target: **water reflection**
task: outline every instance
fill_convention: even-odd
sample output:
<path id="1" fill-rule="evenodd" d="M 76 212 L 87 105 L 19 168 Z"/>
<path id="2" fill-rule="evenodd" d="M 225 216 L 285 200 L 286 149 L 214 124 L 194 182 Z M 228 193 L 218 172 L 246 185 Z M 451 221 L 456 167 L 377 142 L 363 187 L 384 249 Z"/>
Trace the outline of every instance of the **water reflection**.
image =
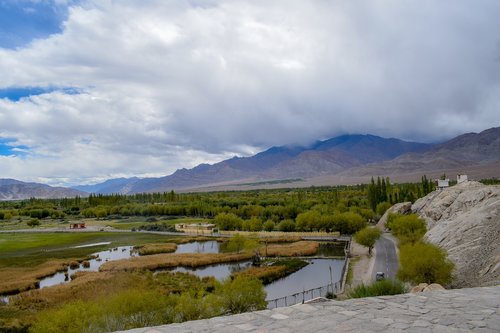
<path id="1" fill-rule="evenodd" d="M 183 244 L 178 245 L 177 249 L 174 253 L 219 253 L 219 243 L 216 241 L 206 241 L 204 242 L 194 242 Z"/>
<path id="2" fill-rule="evenodd" d="M 88 267 L 84 267 L 83 263 L 76 268 L 68 268 L 68 270 L 64 272 L 60 272 L 53 275 L 40 280 L 39 287 L 43 288 L 71 281 L 71 275 L 79 271 L 98 271 L 99 267 L 106 262 L 116 260 L 122 259 L 126 259 L 138 255 L 133 252 L 133 246 L 121 246 L 123 247 L 118 247 L 104 251 L 99 252 L 92 254 L 97 258 L 89 260 L 88 259 L 89 265 Z"/>
<path id="3" fill-rule="evenodd" d="M 194 274 L 200 277 L 212 276 L 219 280 L 222 280 L 228 277 L 233 273 L 243 270 L 251 266 L 251 261 L 244 261 L 246 262 L 230 263 L 213 265 L 195 268 L 182 267 L 178 267 L 170 271 L 175 272 L 189 273 Z"/>
<path id="4" fill-rule="evenodd" d="M 265 287 L 267 294 L 267 300 L 283 297 L 304 291 L 310 289 L 328 285 L 333 279 L 333 284 L 341 280 L 341 275 L 344 263 L 344 260 L 338 259 L 314 259 L 312 260 L 307 260 L 309 264 L 300 270 L 288 276 L 273 282 Z M 332 274 L 330 277 L 330 268 L 331 267 Z"/>

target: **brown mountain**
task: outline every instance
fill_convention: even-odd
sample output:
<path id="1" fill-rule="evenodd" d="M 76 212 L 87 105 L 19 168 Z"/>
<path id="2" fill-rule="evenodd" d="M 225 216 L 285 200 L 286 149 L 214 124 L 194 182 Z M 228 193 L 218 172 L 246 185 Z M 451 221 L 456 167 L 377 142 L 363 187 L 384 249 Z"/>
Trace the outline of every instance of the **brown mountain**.
<path id="1" fill-rule="evenodd" d="M 392 159 L 407 152 L 421 152 L 431 149 L 432 145 L 378 137 L 371 135 L 345 135 L 323 141 L 319 141 L 308 147 L 293 146 L 273 147 L 265 151 L 250 157 L 235 157 L 212 165 L 202 164 L 192 169 L 181 169 L 169 176 L 158 178 L 132 179 L 128 182 L 118 181 L 115 186 L 100 187 L 100 183 L 96 185 L 97 193 L 123 193 L 160 192 L 172 190 L 187 189 L 218 185 L 261 182 L 270 180 L 303 179 L 340 172 L 350 168 Z M 90 190 L 89 186 L 85 190 Z M 84 187 L 75 187 L 81 189 Z"/>
<path id="2" fill-rule="evenodd" d="M 378 163 L 369 164 L 351 169 L 338 174 L 343 177 L 357 177 L 377 175 L 402 177 L 403 175 L 422 174 L 427 173 L 436 175 L 445 173 L 451 175 L 455 173 L 467 173 L 479 178 L 500 176 L 500 127 L 489 129 L 479 133 L 467 133 L 435 146 L 427 152 L 419 153 L 412 153 L 404 154 L 391 160 Z"/>
<path id="3" fill-rule="evenodd" d="M 27 199 L 32 197 L 44 199 L 51 198 L 58 198 L 80 196 L 85 196 L 89 194 L 87 193 L 73 189 L 61 187 L 54 187 L 37 183 L 27 183 L 12 179 L 0 179 L 0 200 L 18 200 Z"/>

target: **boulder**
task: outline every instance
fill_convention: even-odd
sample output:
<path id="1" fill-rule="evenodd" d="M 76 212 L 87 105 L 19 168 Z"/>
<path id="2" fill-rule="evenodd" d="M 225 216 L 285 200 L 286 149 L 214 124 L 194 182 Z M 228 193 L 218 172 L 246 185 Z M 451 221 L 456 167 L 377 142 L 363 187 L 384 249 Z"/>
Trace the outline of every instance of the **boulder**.
<path id="1" fill-rule="evenodd" d="M 427 286 L 423 289 L 423 292 L 433 291 L 440 290 L 445 290 L 445 288 L 439 284 L 435 283 L 433 283 Z"/>
<path id="2" fill-rule="evenodd" d="M 419 285 L 413 287 L 410 291 L 410 293 L 415 294 L 413 293 L 418 293 L 424 291 L 424 289 L 429 285 L 426 283 L 422 283 L 418 284 Z"/>

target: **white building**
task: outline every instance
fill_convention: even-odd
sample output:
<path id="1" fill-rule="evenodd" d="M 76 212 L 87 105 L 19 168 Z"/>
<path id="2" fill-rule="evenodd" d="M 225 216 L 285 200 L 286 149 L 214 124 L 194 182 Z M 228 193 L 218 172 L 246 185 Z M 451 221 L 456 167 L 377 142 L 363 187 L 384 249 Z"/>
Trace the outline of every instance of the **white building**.
<path id="1" fill-rule="evenodd" d="M 468 180 L 468 176 L 465 174 L 458 174 L 457 177 L 457 184 L 463 183 L 464 182 Z"/>
<path id="2" fill-rule="evenodd" d="M 437 180 L 437 184 L 438 182 L 437 186 L 440 190 L 441 189 L 449 187 L 449 179 L 443 179 L 445 180 L 439 179 Z"/>

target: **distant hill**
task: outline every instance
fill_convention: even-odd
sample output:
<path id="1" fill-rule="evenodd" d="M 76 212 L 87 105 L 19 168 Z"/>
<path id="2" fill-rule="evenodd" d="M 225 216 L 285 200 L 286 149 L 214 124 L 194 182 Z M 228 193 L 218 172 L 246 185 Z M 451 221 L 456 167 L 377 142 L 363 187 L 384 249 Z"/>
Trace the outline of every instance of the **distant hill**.
<path id="1" fill-rule="evenodd" d="M 12 179 L 0 179 L 0 200 L 18 200 L 27 199 L 32 197 L 45 199 L 50 198 L 54 198 L 73 197 L 78 195 L 83 196 L 89 195 L 87 193 L 73 189 L 61 187 L 54 187 L 37 183 L 27 183 Z"/>
<path id="2" fill-rule="evenodd" d="M 344 135 L 324 141 L 318 141 L 310 146 L 288 146 L 274 147 L 250 157 L 235 157 L 212 165 L 206 164 L 201 164 L 191 169 L 181 169 L 166 177 L 140 179 L 134 178 L 128 180 L 124 179 L 111 180 L 94 186 L 95 193 L 120 193 L 127 194 L 145 192 L 160 192 L 164 191 L 194 188 L 210 185 L 237 183 L 259 182 L 270 180 L 302 179 L 337 173 L 355 167 L 377 162 L 389 160 L 408 152 L 422 152 L 429 151 L 434 145 L 412 142 L 408 142 L 394 138 L 388 139 L 371 135 Z M 74 187 L 83 190 L 89 190 L 91 187 Z"/>
<path id="3" fill-rule="evenodd" d="M 125 187 L 129 184 L 133 184 L 135 180 L 136 181 L 140 179 L 136 177 L 131 178 L 119 178 L 107 180 L 105 182 L 93 185 L 80 185 L 72 187 L 73 189 L 89 193 L 100 193 L 104 194 L 117 193 L 121 191 Z"/>
<path id="4" fill-rule="evenodd" d="M 500 163 L 500 127 L 485 130 L 479 133 L 469 133 L 461 135 L 443 143 L 436 145 L 427 151 L 418 153 L 406 153 L 391 160 L 357 167 L 343 172 L 339 175 L 346 177 L 380 175 L 400 175 L 413 173 L 435 173 L 468 172 L 468 170 L 477 170 L 477 177 L 500 177 L 500 168 L 497 167 Z"/>

